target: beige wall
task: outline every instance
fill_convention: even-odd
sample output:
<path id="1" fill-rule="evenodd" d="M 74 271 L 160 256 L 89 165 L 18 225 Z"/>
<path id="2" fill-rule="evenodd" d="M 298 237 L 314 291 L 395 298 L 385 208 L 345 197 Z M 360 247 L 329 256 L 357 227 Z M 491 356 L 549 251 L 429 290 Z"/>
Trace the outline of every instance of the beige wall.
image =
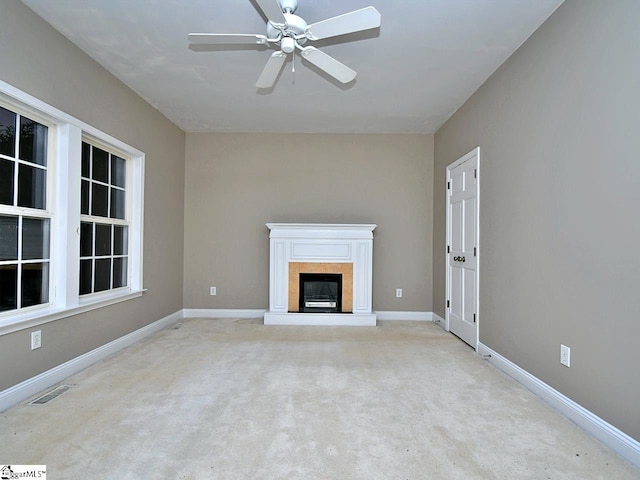
<path id="1" fill-rule="evenodd" d="M 0 391 L 177 311 L 182 308 L 183 209 L 184 183 L 184 133 L 119 81 L 54 30 L 18 0 L 2 0 L 0 7 L 0 79 L 145 152 L 146 156 L 145 204 L 144 285 L 149 290 L 141 298 L 41 326 L 43 347 L 32 352 L 29 347 L 29 329 L 0 337 Z"/>
<path id="2" fill-rule="evenodd" d="M 637 60 L 639 1 L 625 0 L 613 2 L 568 0 L 435 135 L 430 135 L 282 135 L 188 134 L 184 133 L 16 0 L 3 0 L 0 10 L 0 75 L 1 79 L 147 153 L 145 196 L 145 295 L 141 298 L 41 326 L 44 347 L 30 352 L 28 329 L 0 337 L 0 391 L 178 310 L 186 308 L 268 308 L 268 233 L 265 222 L 295 222 L 378 223 L 374 238 L 374 309 L 379 310 L 434 311 L 444 316 L 444 172 L 447 165 L 479 144 L 482 150 L 480 337 L 481 341 L 632 436 L 640 439 L 640 418 L 637 414 L 640 380 L 637 374 L 640 298 L 637 294 L 640 263 L 634 254 L 640 234 L 638 215 L 640 168 L 634 142 L 640 122 L 640 64 Z M 572 366 L 569 370 L 558 363 L 560 342 L 572 347 Z M 209 285 L 218 286 L 218 297 L 208 296 Z M 396 286 L 404 288 L 404 299 L 394 297 Z"/>
<path id="3" fill-rule="evenodd" d="M 323 135 L 249 134 L 187 134 L 185 216 L 185 273 L 184 296 L 185 308 L 268 308 L 269 231 L 264 223 L 273 222 L 345 223 L 374 223 L 379 225 L 374 232 L 373 305 L 375 310 L 431 311 L 432 276 L 431 271 L 433 136 L 427 135 Z M 395 287 L 404 288 L 404 298 L 395 299 Z M 218 296 L 209 296 L 209 285 L 218 287 Z"/>
<path id="4" fill-rule="evenodd" d="M 435 135 L 434 302 L 437 313 L 444 316 L 445 167 L 476 146 L 481 146 L 480 279 L 480 341 L 636 439 L 640 439 L 640 377 L 638 373 L 640 329 L 640 261 L 637 253 L 639 237 L 640 171 L 637 140 L 640 121 L 640 63 L 638 59 L 640 2 L 633 0 L 601 1 L 569 0 L 487 81 Z M 571 346 L 571 369 L 559 364 L 560 343 Z"/>

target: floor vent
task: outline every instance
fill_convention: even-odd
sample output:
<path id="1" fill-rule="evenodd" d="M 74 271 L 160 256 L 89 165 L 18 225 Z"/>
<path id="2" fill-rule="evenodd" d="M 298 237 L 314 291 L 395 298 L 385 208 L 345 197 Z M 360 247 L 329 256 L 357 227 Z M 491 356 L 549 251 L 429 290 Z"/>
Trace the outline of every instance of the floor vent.
<path id="1" fill-rule="evenodd" d="M 30 405 L 41 405 L 45 404 L 64 393 L 72 387 L 71 385 L 60 385 L 51 391 L 31 402 L 30 401 Z"/>

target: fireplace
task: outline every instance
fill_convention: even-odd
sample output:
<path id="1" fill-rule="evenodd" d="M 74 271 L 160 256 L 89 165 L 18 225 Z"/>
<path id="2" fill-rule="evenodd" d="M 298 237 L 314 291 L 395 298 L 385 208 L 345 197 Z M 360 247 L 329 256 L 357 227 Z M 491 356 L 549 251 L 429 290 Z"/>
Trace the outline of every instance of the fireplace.
<path id="1" fill-rule="evenodd" d="M 334 224 L 281 224 L 269 223 L 270 235 L 270 252 L 269 309 L 265 314 L 264 325 L 376 325 L 376 314 L 372 310 L 372 245 L 374 225 Z M 306 282 L 313 298 L 305 300 Z"/>
<path id="2" fill-rule="evenodd" d="M 303 273 L 299 275 L 299 307 L 298 312 L 317 313 L 342 313 L 342 274 L 310 273 Z"/>

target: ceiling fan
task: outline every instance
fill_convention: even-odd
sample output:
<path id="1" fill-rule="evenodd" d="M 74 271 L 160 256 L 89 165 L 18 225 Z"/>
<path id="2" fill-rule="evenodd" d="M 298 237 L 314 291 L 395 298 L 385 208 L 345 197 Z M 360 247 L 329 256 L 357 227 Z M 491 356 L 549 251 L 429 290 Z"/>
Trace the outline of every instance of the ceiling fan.
<path id="1" fill-rule="evenodd" d="M 297 0 L 254 0 L 268 19 L 267 35 L 249 34 L 189 33 L 188 38 L 192 44 L 207 45 L 262 45 L 277 46 L 279 50 L 272 53 L 256 83 L 257 88 L 269 88 L 273 86 L 289 54 L 294 54 L 297 48 L 303 59 L 314 65 L 342 83 L 348 83 L 355 79 L 356 72 L 332 57 L 312 46 L 304 46 L 306 42 L 324 39 L 379 27 L 381 23 L 381 14 L 371 6 L 314 23 L 309 24 L 302 18 L 294 14 L 298 5 Z"/>

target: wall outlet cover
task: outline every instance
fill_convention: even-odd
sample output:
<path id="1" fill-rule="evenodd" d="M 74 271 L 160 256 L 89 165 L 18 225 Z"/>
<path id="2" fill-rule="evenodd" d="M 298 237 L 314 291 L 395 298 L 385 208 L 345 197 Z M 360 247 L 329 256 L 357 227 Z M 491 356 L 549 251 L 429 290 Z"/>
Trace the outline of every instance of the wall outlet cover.
<path id="1" fill-rule="evenodd" d="M 33 350 L 37 349 L 41 347 L 42 341 L 41 331 L 40 330 L 31 332 L 31 350 Z"/>
<path id="2" fill-rule="evenodd" d="M 565 366 L 570 367 L 570 347 L 561 344 L 560 359 L 560 363 Z"/>

